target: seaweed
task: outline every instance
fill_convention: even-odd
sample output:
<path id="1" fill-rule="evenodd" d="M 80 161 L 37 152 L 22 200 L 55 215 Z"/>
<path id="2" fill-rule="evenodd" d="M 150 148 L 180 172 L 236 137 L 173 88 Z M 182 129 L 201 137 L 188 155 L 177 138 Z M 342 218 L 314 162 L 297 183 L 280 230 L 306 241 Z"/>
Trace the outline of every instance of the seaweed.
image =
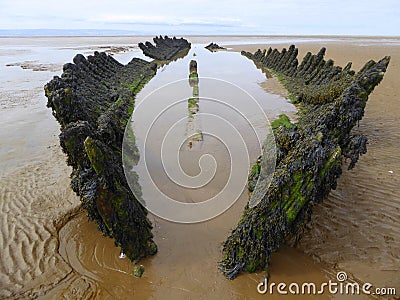
<path id="1" fill-rule="evenodd" d="M 48 99 L 47 106 L 52 109 L 54 116 L 61 126 L 60 141 L 62 149 L 67 155 L 67 164 L 72 166 L 71 185 L 74 191 L 80 196 L 83 208 L 87 211 L 88 217 L 96 222 L 99 229 L 104 235 L 114 238 L 115 242 L 130 259 L 135 262 L 158 251 L 153 239 L 152 226 L 147 217 L 147 211 L 140 203 L 140 199 L 136 199 L 129 187 L 122 167 L 122 148 L 125 129 L 134 109 L 136 95 L 155 74 L 159 64 L 134 58 L 126 65 L 122 65 L 111 56 L 103 52 L 95 52 L 86 58 L 80 54 L 75 56 L 72 63 L 64 64 L 62 77 L 55 76 L 44 88 L 45 94 Z M 134 134 L 127 127 L 130 140 L 123 146 L 133 154 L 131 164 L 136 164 L 139 158 L 139 153 L 136 147 Z M 168 56 L 171 50 L 167 44 L 158 48 L 158 52 Z M 138 190 L 136 195 L 140 195 L 140 186 L 136 181 L 134 185 Z M 138 181 L 136 177 L 128 179 Z"/>
<path id="2" fill-rule="evenodd" d="M 223 258 L 219 263 L 219 269 L 229 279 L 233 279 L 241 272 L 252 272 L 265 269 L 268 273 L 271 256 L 282 244 L 291 241 L 297 242 L 301 237 L 306 223 L 310 220 L 313 206 L 322 201 L 337 184 L 337 179 L 341 175 L 344 158 L 351 158 L 349 168 L 353 168 L 360 155 L 366 153 L 367 138 L 363 136 L 353 136 L 350 131 L 363 117 L 368 96 L 383 78 L 391 57 L 385 57 L 378 62 L 370 61 L 357 73 L 350 69 L 351 63 L 342 69 L 329 60 L 324 61 L 325 47 L 315 55 L 308 52 L 299 66 L 297 58 L 298 50 L 293 44 L 288 50 L 258 50 L 254 54 L 242 51 L 243 55 L 254 61 L 256 65 L 275 75 L 299 104 L 299 116 L 297 124 L 292 124 L 286 116 L 282 115 L 272 123 L 277 147 L 277 162 L 271 183 L 266 191 L 259 191 L 253 180 L 262 180 L 262 176 L 254 175 L 264 172 L 254 165 L 250 172 L 249 181 L 251 200 L 259 204 L 255 206 L 247 205 L 238 224 L 223 244 Z M 264 150 L 262 157 L 267 155 Z"/>
<path id="3" fill-rule="evenodd" d="M 153 38 L 154 46 L 151 42 L 139 43 L 139 47 L 143 52 L 147 56 L 160 61 L 165 61 L 172 60 L 176 57 L 182 54 L 186 55 L 190 49 L 191 45 L 187 40 L 183 38 L 177 39 L 176 37 L 170 38 L 167 36 L 163 37 L 162 36 Z"/>

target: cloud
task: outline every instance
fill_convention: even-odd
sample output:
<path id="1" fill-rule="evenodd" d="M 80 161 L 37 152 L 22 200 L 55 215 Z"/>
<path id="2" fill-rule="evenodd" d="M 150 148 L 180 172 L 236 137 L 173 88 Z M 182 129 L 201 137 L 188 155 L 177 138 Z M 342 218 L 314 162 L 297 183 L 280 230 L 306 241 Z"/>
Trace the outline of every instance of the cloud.
<path id="1" fill-rule="evenodd" d="M 62 28 L 67 29 L 92 29 L 143 30 L 147 33 L 158 33 L 170 31 L 176 31 L 189 34 L 193 32 L 200 33 L 205 30 L 204 34 L 212 33 L 217 34 L 229 33 L 234 34 L 328 34 L 400 35 L 400 1 L 396 0 L 363 1 L 357 0 L 219 0 L 185 1 L 173 0 L 154 0 L 144 4 L 138 0 L 125 1 L 115 0 L 71 0 L 65 1 L 43 0 L 0 0 L 0 29 Z"/>
<path id="2" fill-rule="evenodd" d="M 85 20 L 89 23 L 99 23 L 121 24 L 162 25 L 180 26 L 183 25 L 204 25 L 223 26 L 228 27 L 239 26 L 243 25 L 241 19 L 237 18 L 226 18 L 216 17 L 200 18 L 192 17 L 194 18 L 186 17 L 172 17 L 156 15 L 117 15 L 104 15 L 99 17 L 91 18 Z"/>

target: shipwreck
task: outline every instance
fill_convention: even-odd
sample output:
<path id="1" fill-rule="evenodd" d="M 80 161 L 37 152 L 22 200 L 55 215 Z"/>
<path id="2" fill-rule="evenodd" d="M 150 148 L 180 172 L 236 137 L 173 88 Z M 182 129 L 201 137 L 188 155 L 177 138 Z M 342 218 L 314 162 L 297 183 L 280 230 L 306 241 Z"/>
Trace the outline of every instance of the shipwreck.
<path id="1" fill-rule="evenodd" d="M 277 148 L 276 168 L 271 182 L 268 186 L 262 184 L 265 177 L 263 162 L 268 155 L 265 151 L 250 171 L 248 184 L 251 195 L 240 220 L 223 245 L 223 255 L 218 267 L 228 279 L 233 279 L 241 272 L 253 272 L 257 270 L 268 270 L 271 255 L 282 243 L 299 241 L 314 205 L 321 202 L 335 186 L 347 159 L 349 168 L 353 168 L 362 154 L 366 153 L 367 137 L 352 134 L 352 129 L 362 118 L 369 95 L 382 79 L 391 58 L 386 56 L 378 62 L 370 61 L 358 72 L 351 70 L 351 62 L 343 68 L 334 65 L 333 61 L 324 59 L 325 47 L 316 54 L 308 53 L 299 64 L 298 49 L 294 46 L 281 51 L 269 49 L 252 53 L 242 51 L 242 55 L 253 61 L 258 68 L 279 78 L 290 94 L 290 99 L 298 104 L 299 112 L 298 122 L 293 123 L 284 115 L 272 122 Z M 141 89 L 156 73 L 161 64 L 187 54 L 191 46 L 188 40 L 157 36 L 152 43 L 138 44 L 144 53 L 155 61 L 149 62 L 136 58 L 124 66 L 109 55 L 97 52 L 87 58 L 78 54 L 71 63 L 64 64 L 62 76 L 54 78 L 44 86 L 48 104 L 61 127 L 60 144 L 67 157 L 67 163 L 72 167 L 71 186 L 81 199 L 83 208 L 87 211 L 89 218 L 96 222 L 100 231 L 114 239 L 116 244 L 134 262 L 157 252 L 157 247 L 153 240 L 152 225 L 147 217 L 147 211 L 135 197 L 129 187 L 123 171 L 121 149 L 126 125 L 134 109 L 136 95 Z M 197 108 L 198 80 L 194 60 L 191 65 L 193 94 L 188 103 L 189 112 L 195 114 Z M 129 151 L 136 152 L 135 145 L 130 145 Z"/>
<path id="2" fill-rule="evenodd" d="M 308 52 L 300 64 L 297 58 L 298 50 L 293 44 L 289 49 L 257 51 L 253 54 L 243 50 L 242 54 L 253 61 L 258 67 L 277 76 L 289 92 L 292 102 L 298 103 L 299 113 L 298 122 L 293 124 L 285 114 L 271 123 L 275 137 L 277 149 L 276 167 L 269 187 L 258 183 L 263 180 L 262 160 L 254 165 L 249 175 L 249 187 L 252 187 L 250 199 L 238 224 L 224 243 L 223 248 L 223 258 L 219 263 L 219 269 L 229 279 L 233 279 L 241 272 L 253 272 L 259 270 L 268 270 L 271 254 L 286 242 L 296 243 L 301 237 L 306 223 L 310 220 L 313 206 L 326 198 L 331 190 L 336 188 L 338 178 L 341 174 L 344 160 L 349 160 L 348 169 L 353 168 L 361 155 L 366 153 L 367 137 L 363 135 L 352 135 L 351 130 L 362 118 L 369 95 L 383 78 L 391 57 L 385 57 L 377 62 L 371 60 L 357 73 L 351 69 L 351 62 L 344 68 L 335 65 L 332 60 L 325 61 L 324 56 L 326 49 L 322 48 L 316 55 Z M 252 203 L 258 203 L 255 207 Z"/>

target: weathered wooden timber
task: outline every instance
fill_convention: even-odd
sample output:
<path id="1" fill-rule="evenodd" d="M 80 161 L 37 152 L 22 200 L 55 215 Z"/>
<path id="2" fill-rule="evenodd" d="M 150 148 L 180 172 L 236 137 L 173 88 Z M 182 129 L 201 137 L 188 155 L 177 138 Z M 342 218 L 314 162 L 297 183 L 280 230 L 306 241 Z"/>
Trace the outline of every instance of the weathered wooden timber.
<path id="1" fill-rule="evenodd" d="M 327 197 L 331 189 L 335 189 L 345 160 L 349 159 L 348 169 L 353 168 L 358 160 L 360 155 L 366 153 L 367 138 L 363 135 L 352 135 L 352 129 L 362 118 L 369 95 L 383 78 L 391 57 L 385 57 L 378 62 L 370 61 L 357 73 L 351 70 L 351 62 L 344 68 L 334 65 L 332 60 L 324 61 L 325 47 L 316 54 L 307 53 L 300 65 L 297 58 L 298 50 L 293 44 L 288 50 L 258 50 L 254 54 L 243 51 L 242 54 L 252 60 L 259 67 L 267 69 L 281 81 L 289 92 L 293 102 L 299 103 L 299 115 L 298 122 L 294 124 L 284 115 L 272 122 L 277 148 L 277 157 L 276 168 L 270 185 L 258 184 L 257 180 L 262 180 L 267 177 L 263 172 L 262 163 L 258 162 L 251 170 L 249 177 L 252 194 L 241 219 L 223 245 L 223 257 L 219 264 L 219 268 L 228 279 L 233 279 L 241 272 L 253 272 L 257 270 L 268 270 L 271 254 L 287 241 L 299 241 L 305 224 L 310 220 L 313 206 Z"/>

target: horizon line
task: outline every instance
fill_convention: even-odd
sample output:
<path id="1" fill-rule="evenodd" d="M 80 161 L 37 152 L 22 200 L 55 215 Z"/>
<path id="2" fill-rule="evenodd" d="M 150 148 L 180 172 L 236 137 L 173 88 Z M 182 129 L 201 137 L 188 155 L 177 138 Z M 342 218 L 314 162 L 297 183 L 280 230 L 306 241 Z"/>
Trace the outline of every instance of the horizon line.
<path id="1" fill-rule="evenodd" d="M 242 37 L 339 37 L 350 38 L 354 37 L 359 38 L 361 37 L 366 38 L 379 38 L 383 37 L 388 38 L 400 38 L 400 35 L 395 35 L 375 34 L 371 35 L 361 34 L 328 34 L 318 33 L 312 34 L 308 33 L 304 34 L 296 34 L 268 33 L 264 34 L 250 33 L 239 33 L 209 34 L 187 33 L 168 33 L 164 34 L 156 33 L 134 33 L 129 30 L 123 29 L 63 29 L 39 28 L 37 29 L 0 29 L 0 36 L 1 38 L 16 37 L 26 38 L 31 37 L 107 37 L 116 37 L 120 36 L 124 37 L 135 36 L 171 36 L 169 37 L 178 36 L 186 36 L 201 37 L 205 36 L 225 37 L 229 36 Z M 47 31 L 60 31 L 60 34 L 40 34 L 22 35 L 25 31 Z M 72 34 L 68 35 L 67 33 L 63 34 L 61 33 L 66 31 L 78 33 L 84 31 L 91 31 L 101 33 L 102 31 L 106 34 L 84 34 L 80 35 Z M 1 33 L 10 31 L 21 32 L 20 33 L 2 35 Z M 115 32 L 115 34 L 110 35 L 110 32 Z M 123 32 L 127 32 L 124 35 Z"/>

